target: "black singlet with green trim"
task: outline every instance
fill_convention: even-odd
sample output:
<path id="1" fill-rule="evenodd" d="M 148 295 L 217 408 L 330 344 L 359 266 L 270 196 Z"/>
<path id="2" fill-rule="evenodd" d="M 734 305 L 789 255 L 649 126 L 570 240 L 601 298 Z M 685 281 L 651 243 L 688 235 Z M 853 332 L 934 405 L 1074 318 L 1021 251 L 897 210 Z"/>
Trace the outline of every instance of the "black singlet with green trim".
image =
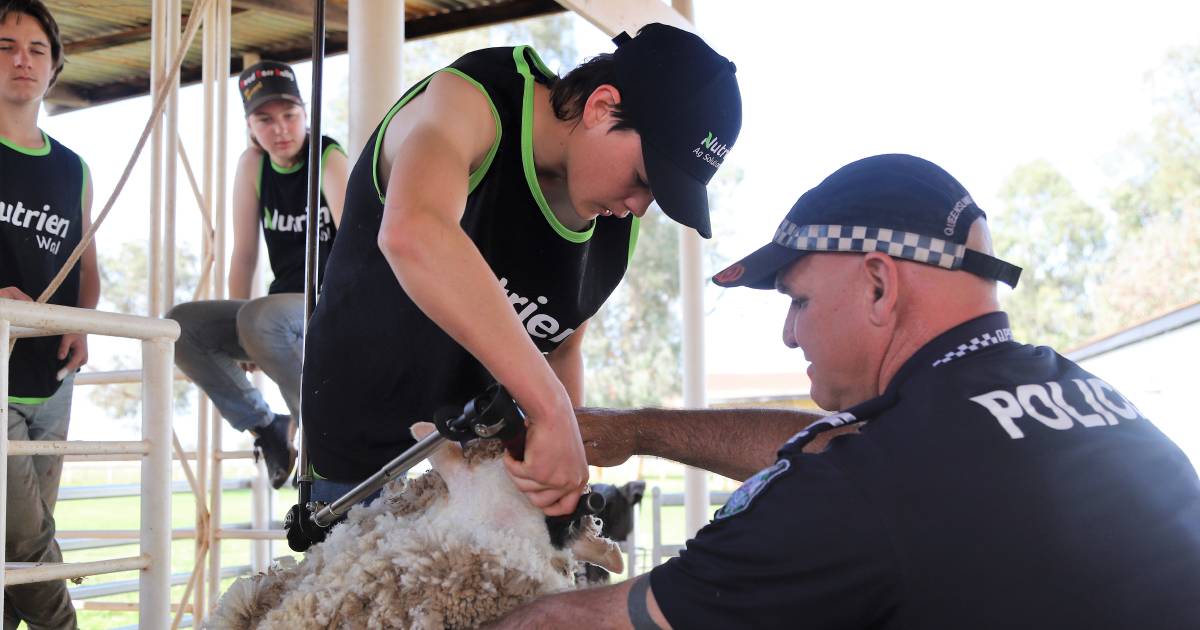
<path id="1" fill-rule="evenodd" d="M 256 185 L 259 203 L 260 224 L 265 238 L 269 260 L 274 277 L 268 292 L 272 294 L 304 291 L 305 268 L 308 172 L 306 168 L 308 149 L 308 136 L 299 152 L 305 158 L 286 168 L 275 165 L 264 151 Z M 318 280 L 323 281 L 325 268 L 337 230 L 322 189 L 320 197 L 318 263 Z M 337 141 L 327 136 L 322 136 L 322 168 L 330 151 L 335 150 L 346 153 Z"/>
<path id="2" fill-rule="evenodd" d="M 335 480 L 362 480 L 414 443 L 408 427 L 441 411 L 459 408 L 495 381 L 485 368 L 423 313 L 404 292 L 376 244 L 383 213 L 383 191 L 377 171 L 382 132 L 396 112 L 425 88 L 432 76 L 412 87 L 393 107 L 369 139 L 350 176 L 341 230 L 328 264 L 326 285 L 307 332 L 304 369 L 302 413 L 311 458 L 318 475 Z M 538 185 L 531 152 L 534 82 L 550 84 L 554 79 L 533 50 L 525 46 L 486 49 L 467 54 L 443 70 L 469 82 L 489 98 L 496 124 L 496 141 L 482 165 L 470 175 L 469 193 L 461 225 L 488 263 L 536 346 L 549 353 L 598 310 L 622 279 L 637 237 L 637 218 L 600 217 L 583 232 L 571 232 L 555 218 Z"/>
<path id="3" fill-rule="evenodd" d="M 0 287 L 16 286 L 35 300 L 42 293 L 77 246 L 82 236 L 82 203 L 87 167 L 79 156 L 43 132 L 43 147 L 35 149 L 20 147 L 0 136 Z M 40 403 L 53 394 L 61 384 L 55 376 L 64 362 L 56 358 L 62 336 L 23 338 L 15 344 L 9 366 L 9 401 L 30 404 Z M 52 304 L 78 306 L 81 272 L 77 263 L 48 301 Z"/>

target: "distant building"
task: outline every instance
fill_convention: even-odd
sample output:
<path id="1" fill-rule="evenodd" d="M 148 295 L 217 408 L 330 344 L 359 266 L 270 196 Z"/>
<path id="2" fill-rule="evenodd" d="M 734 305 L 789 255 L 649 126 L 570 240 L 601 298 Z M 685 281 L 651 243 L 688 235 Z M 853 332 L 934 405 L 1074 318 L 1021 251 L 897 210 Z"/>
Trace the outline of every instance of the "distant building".
<path id="1" fill-rule="evenodd" d="M 1132 401 L 1144 415 L 1177 444 L 1200 470 L 1200 323 L 1200 300 L 1151 319 L 1086 343 L 1063 354 L 1115 387 Z M 709 406 L 715 408 L 758 407 L 802 409 L 820 411 L 809 395 L 810 381 L 804 372 L 787 373 L 733 374 L 713 373 L 708 375 L 706 383 Z"/>
<path id="2" fill-rule="evenodd" d="M 1112 385 L 1133 402 L 1147 418 L 1184 450 L 1194 465 L 1200 468 L 1200 397 L 1196 395 L 1200 387 L 1200 368 L 1196 365 L 1200 354 L 1200 300 L 1162 315 L 1096 340 L 1069 351 L 1065 355 Z"/>
<path id="3" fill-rule="evenodd" d="M 785 408 L 821 411 L 812 400 L 809 394 L 811 384 L 806 373 L 800 372 L 776 373 L 712 373 L 707 375 L 706 387 L 709 406 L 713 408 Z"/>

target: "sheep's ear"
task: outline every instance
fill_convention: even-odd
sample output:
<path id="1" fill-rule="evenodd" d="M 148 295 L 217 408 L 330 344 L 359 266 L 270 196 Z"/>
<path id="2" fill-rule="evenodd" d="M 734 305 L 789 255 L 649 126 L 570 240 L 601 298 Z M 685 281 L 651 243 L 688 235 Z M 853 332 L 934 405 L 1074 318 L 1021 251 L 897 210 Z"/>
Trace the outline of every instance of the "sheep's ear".
<path id="1" fill-rule="evenodd" d="M 636 480 L 627 483 L 623 486 L 621 491 L 626 497 L 631 507 L 639 503 L 644 496 L 645 488 L 645 481 L 640 480 Z"/>
<path id="2" fill-rule="evenodd" d="M 410 431 L 415 439 L 420 440 L 436 431 L 436 428 L 434 424 L 430 422 L 417 422 L 410 427 Z"/>
<path id="3" fill-rule="evenodd" d="M 433 468 L 445 477 L 447 473 L 463 466 L 463 456 L 461 447 L 452 442 L 448 442 L 431 454 L 429 458 Z M 418 440 L 422 439 L 436 431 L 436 426 L 428 422 L 418 422 L 411 426 L 412 435 Z"/>
<path id="4" fill-rule="evenodd" d="M 624 571 L 623 557 L 617 543 L 599 535 L 599 525 L 597 521 L 593 527 L 585 527 L 578 537 L 571 543 L 570 548 L 576 559 L 596 565 L 605 569 L 612 573 L 620 573 Z"/>

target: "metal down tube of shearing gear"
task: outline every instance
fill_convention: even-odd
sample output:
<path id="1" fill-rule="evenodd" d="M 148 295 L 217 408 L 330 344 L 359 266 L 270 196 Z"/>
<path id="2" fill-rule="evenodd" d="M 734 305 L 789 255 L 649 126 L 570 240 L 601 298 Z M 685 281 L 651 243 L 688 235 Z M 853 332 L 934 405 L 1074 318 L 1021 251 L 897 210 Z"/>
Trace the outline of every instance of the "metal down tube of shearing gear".
<path id="1" fill-rule="evenodd" d="M 524 426 L 524 413 L 504 387 L 494 383 L 483 393 L 465 404 L 460 413 L 451 417 L 443 416 L 435 419 L 436 430 L 399 455 L 353 489 L 313 515 L 312 520 L 320 528 L 328 528 L 351 508 L 395 478 L 407 472 L 426 459 L 445 442 L 452 440 L 463 442 L 478 438 L 500 438 L 513 455 L 519 458 L 523 449 Z"/>
<path id="2" fill-rule="evenodd" d="M 312 86 L 310 100 L 311 113 L 308 149 L 308 174 L 304 303 L 304 335 L 307 336 L 308 323 L 315 309 L 317 297 L 320 201 L 322 160 L 322 119 L 323 60 L 325 51 L 325 0 L 313 0 L 312 65 Z M 310 501 L 313 478 L 308 456 L 307 435 L 301 417 L 296 419 L 300 435 L 300 444 L 297 461 L 299 506 L 304 506 Z M 303 381 L 301 381 L 301 400 L 303 401 Z M 302 349 L 302 366 L 304 358 Z"/>
<path id="3" fill-rule="evenodd" d="M 324 528 L 328 527 L 357 504 L 392 480 L 406 473 L 419 463 L 425 460 L 448 439 L 435 432 L 422 439 L 400 456 L 390 462 L 350 491 L 313 515 L 312 520 L 318 526 Z"/>
<path id="4" fill-rule="evenodd" d="M 326 531 L 341 519 L 352 507 L 429 457 L 447 441 L 456 441 L 462 443 L 475 439 L 496 439 L 501 441 L 508 453 L 518 460 L 524 457 L 525 413 L 502 385 L 493 384 L 482 394 L 467 402 L 457 415 L 440 415 L 434 419 L 436 431 L 426 436 L 353 489 L 318 511 L 319 503 L 303 503 L 293 507 L 288 516 L 288 540 L 294 551 L 304 551 L 314 544 L 324 540 Z M 582 495 L 574 511 L 568 515 L 546 518 L 552 539 L 559 547 L 564 540 L 555 540 L 556 531 L 560 537 L 568 530 L 568 526 L 585 514 L 597 514 L 605 507 L 602 495 L 588 492 Z"/>

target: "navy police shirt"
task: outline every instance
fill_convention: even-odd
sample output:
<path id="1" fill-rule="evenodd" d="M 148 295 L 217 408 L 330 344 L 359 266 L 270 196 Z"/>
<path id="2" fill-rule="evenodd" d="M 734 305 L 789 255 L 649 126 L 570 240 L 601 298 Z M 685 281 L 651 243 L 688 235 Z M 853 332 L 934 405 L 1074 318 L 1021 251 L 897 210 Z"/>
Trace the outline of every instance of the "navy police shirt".
<path id="1" fill-rule="evenodd" d="M 679 556 L 651 572 L 653 594 L 674 628 L 1200 628 L 1200 480 L 1186 456 L 1114 388 L 1048 348 L 1014 343 L 1006 316 L 998 311 L 965 323 L 931 341 L 904 364 L 882 396 L 820 421 L 782 446 L 777 463 L 751 477 Z M 822 429 L 862 421 L 859 432 L 836 437 L 822 453 L 801 453 L 802 447 Z"/>

